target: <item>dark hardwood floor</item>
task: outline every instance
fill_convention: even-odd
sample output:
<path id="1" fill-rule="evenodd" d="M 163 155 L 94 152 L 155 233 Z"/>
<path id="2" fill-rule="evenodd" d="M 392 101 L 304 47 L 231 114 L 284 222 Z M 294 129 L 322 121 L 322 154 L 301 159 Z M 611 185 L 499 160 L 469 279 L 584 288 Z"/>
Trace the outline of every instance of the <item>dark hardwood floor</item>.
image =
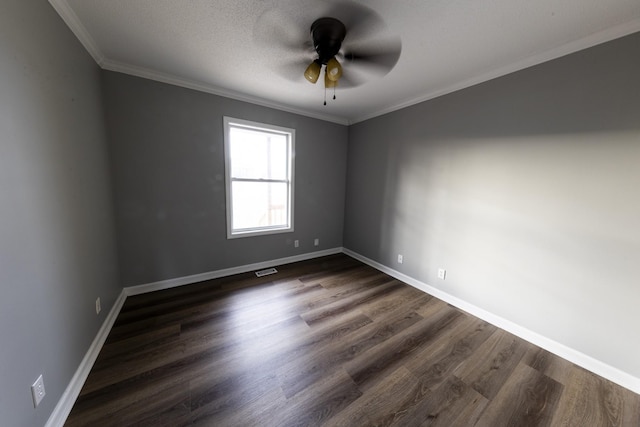
<path id="1" fill-rule="evenodd" d="M 194 425 L 217 426 L 504 426 L 640 426 L 640 396 L 631 392 L 342 254 L 278 267 L 279 274 L 258 278 L 250 273 L 128 298 L 67 420 L 66 426 L 175 426 Z"/>

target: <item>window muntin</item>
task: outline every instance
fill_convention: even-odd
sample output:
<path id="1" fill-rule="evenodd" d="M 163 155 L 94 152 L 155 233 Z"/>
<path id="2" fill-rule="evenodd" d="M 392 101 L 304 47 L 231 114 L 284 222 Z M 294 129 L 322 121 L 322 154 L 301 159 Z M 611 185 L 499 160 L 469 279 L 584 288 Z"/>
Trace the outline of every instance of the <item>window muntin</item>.
<path id="1" fill-rule="evenodd" d="M 295 130 L 291 129 L 226 117 L 224 117 L 225 143 L 227 216 L 227 237 L 232 238 L 293 231 L 293 170 Z"/>

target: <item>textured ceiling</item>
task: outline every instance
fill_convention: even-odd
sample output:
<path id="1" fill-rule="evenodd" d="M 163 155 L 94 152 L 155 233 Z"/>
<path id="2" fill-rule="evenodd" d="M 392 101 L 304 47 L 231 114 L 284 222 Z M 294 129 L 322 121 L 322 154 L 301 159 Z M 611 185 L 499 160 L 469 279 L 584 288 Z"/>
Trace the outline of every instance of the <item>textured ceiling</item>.
<path id="1" fill-rule="evenodd" d="M 310 85 L 302 76 L 305 66 L 313 57 L 309 50 L 285 48 L 284 43 L 273 43 L 274 39 L 296 42 L 307 37 L 312 22 L 340 4 L 349 5 L 346 0 L 49 0 L 54 7 L 101 67 L 231 97 L 344 124 L 357 122 L 533 65 L 640 30 L 640 0 L 374 0 L 357 2 L 373 10 L 382 20 L 376 32 L 368 33 L 366 42 L 371 45 L 395 37 L 401 40 L 402 52 L 396 65 L 388 74 L 364 73 L 361 69 L 344 66 L 344 73 L 361 73 L 367 82 L 354 88 L 338 88 L 336 101 L 329 98 L 323 106 L 323 84 Z"/>

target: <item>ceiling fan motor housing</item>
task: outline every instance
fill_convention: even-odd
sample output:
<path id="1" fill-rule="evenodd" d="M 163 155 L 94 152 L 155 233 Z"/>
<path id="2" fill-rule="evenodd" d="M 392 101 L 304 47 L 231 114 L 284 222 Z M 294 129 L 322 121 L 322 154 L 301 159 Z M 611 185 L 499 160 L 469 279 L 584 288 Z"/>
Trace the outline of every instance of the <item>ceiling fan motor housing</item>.
<path id="1" fill-rule="evenodd" d="M 346 28 L 342 22 L 334 18 L 326 17 L 315 20 L 311 27 L 311 34 L 315 50 L 318 54 L 320 63 L 324 65 L 339 52 L 343 41 L 346 35 Z"/>

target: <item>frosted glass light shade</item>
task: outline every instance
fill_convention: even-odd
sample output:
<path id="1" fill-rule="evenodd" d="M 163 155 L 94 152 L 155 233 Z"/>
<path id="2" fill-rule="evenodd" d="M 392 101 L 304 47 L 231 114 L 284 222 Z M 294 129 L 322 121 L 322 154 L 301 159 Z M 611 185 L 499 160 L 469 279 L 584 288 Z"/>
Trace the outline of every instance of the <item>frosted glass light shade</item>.
<path id="1" fill-rule="evenodd" d="M 307 68 L 304 73 L 304 77 L 310 82 L 314 84 L 316 83 L 319 77 L 321 70 L 321 64 L 317 61 L 313 61 Z"/>
<path id="2" fill-rule="evenodd" d="M 342 74 L 342 68 L 339 62 L 338 62 L 335 58 L 335 57 L 330 59 L 327 63 L 326 67 L 328 79 L 332 81 L 338 81 Z"/>

